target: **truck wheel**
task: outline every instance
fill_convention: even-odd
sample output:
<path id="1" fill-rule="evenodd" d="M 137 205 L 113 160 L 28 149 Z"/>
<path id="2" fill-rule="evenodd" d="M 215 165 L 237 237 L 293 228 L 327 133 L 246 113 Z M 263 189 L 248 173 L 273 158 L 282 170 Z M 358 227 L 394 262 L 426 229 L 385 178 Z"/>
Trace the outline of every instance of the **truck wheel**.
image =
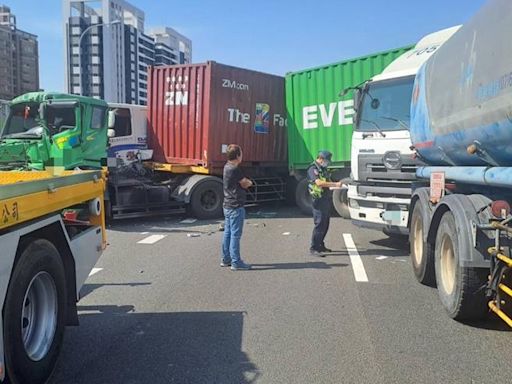
<path id="1" fill-rule="evenodd" d="M 312 216 L 312 199 L 309 193 L 308 186 L 308 181 L 306 178 L 299 181 L 296 188 L 295 193 L 295 201 L 301 212 L 305 215 Z"/>
<path id="2" fill-rule="evenodd" d="M 453 213 L 449 211 L 442 216 L 437 232 L 435 250 L 435 272 L 438 291 L 441 301 L 449 316 L 454 319 L 459 320 L 466 320 L 479 319 L 485 316 L 487 312 L 487 308 L 485 296 L 485 291 L 482 287 L 485 281 L 486 270 L 460 266 L 460 256 L 467 246 L 461 242 Z"/>
<path id="3" fill-rule="evenodd" d="M 113 219 L 112 206 L 111 200 L 104 200 L 105 214 L 105 221 L 108 225 L 109 224 L 111 223 Z"/>
<path id="4" fill-rule="evenodd" d="M 44 383 L 52 373 L 60 351 L 64 331 L 66 299 L 65 278 L 64 268 L 58 252 L 52 243 L 43 239 L 37 239 L 31 241 L 22 252 L 12 273 L 11 282 L 7 291 L 4 307 L 4 347 L 7 375 L 13 383 Z"/>
<path id="5" fill-rule="evenodd" d="M 428 231 L 425 208 L 421 199 L 417 201 L 414 207 L 411 220 L 411 226 L 409 236 L 410 252 L 413 270 L 418 281 L 422 284 L 430 286 L 435 286 L 435 271 L 434 250 L 431 243 L 424 241 L 426 231 Z"/>
<path id="6" fill-rule="evenodd" d="M 350 215 L 347 195 L 348 191 L 347 189 L 338 189 L 333 191 L 333 204 L 336 211 L 339 215 L 340 216 L 345 219 L 350 219 Z"/>
<path id="7" fill-rule="evenodd" d="M 213 180 L 208 180 L 199 184 L 194 190 L 191 197 L 190 204 L 191 213 L 198 219 L 210 219 L 221 218 L 223 214 L 222 204 L 223 202 L 223 189 L 222 184 Z"/>
<path id="8" fill-rule="evenodd" d="M 286 185 L 286 201 L 287 205 L 291 206 L 295 206 L 296 204 L 296 197 L 295 195 L 297 187 L 298 181 L 294 178 L 296 177 L 288 177 Z"/>

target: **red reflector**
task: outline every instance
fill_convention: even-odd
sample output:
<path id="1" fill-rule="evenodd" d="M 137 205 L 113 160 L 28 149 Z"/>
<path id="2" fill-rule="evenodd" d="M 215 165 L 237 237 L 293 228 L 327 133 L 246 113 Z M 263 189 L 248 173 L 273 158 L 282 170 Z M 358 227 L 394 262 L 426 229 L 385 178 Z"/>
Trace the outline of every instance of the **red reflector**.
<path id="1" fill-rule="evenodd" d="M 65 211 L 64 213 L 64 217 L 66 220 L 75 221 L 77 220 L 77 212 L 75 211 Z"/>
<path id="2" fill-rule="evenodd" d="M 498 218 L 505 218 L 510 214 L 511 208 L 508 202 L 503 200 L 496 200 L 498 201 L 493 201 L 491 204 L 491 209 L 493 216 L 497 217 Z"/>

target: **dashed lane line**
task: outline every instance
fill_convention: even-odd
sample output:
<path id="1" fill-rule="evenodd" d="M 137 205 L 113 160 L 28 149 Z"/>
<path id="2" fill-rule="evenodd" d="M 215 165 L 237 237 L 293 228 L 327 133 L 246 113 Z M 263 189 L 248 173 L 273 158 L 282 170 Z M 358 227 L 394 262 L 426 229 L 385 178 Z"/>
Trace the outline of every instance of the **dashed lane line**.
<path id="1" fill-rule="evenodd" d="M 89 277 L 92 276 L 97 273 L 101 271 L 102 270 L 104 269 L 102 268 L 93 268 L 89 274 Z"/>
<path id="2" fill-rule="evenodd" d="M 139 244 L 153 244 L 157 242 L 166 237 L 166 235 L 151 235 L 137 242 Z"/>
<path id="3" fill-rule="evenodd" d="M 343 238 L 349 255 L 353 270 L 356 282 L 368 282 L 368 278 L 361 258 L 357 250 L 356 246 L 354 242 L 351 234 L 344 233 Z"/>

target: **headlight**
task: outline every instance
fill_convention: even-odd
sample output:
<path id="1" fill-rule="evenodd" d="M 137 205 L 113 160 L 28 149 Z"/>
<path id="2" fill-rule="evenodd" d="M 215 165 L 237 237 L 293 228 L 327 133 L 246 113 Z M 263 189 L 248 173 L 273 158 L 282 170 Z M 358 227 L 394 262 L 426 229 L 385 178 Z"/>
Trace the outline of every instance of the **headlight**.
<path id="1" fill-rule="evenodd" d="M 359 209 L 359 205 L 357 201 L 358 200 L 353 199 L 349 199 L 349 206 L 354 209 Z"/>

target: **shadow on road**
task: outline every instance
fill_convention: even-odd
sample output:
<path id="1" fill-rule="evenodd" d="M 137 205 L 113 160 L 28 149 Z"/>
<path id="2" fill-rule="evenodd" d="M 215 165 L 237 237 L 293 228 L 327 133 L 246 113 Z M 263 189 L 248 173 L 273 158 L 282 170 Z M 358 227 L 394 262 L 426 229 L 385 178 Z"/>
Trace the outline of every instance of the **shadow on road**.
<path id="1" fill-rule="evenodd" d="M 113 283 L 91 284 L 87 284 L 83 285 L 80 291 L 80 298 L 82 299 L 97 289 L 98 289 L 105 286 L 124 287 L 130 287 L 147 286 L 152 284 L 148 282 L 144 282 L 146 283 Z"/>
<path id="2" fill-rule="evenodd" d="M 475 328 L 488 330 L 495 331 L 508 332 L 512 332 L 512 329 L 503 321 L 494 314 L 490 312 L 487 317 L 483 319 L 478 321 L 464 322 L 465 325 Z"/>
<path id="3" fill-rule="evenodd" d="M 323 262 L 308 262 L 304 263 L 284 263 L 262 264 L 252 264 L 252 270 L 256 271 L 269 270 L 284 270 L 307 269 L 329 269 L 339 267 L 346 267 L 349 265 L 345 263 L 329 264 Z"/>
<path id="4" fill-rule="evenodd" d="M 74 329 L 66 335 L 66 340 L 56 372 L 50 383 L 76 383 L 148 383 L 155 384 L 181 383 L 208 384 L 212 383 L 235 384 L 245 384 L 254 383 L 260 375 L 258 368 L 242 350 L 242 340 L 244 316 L 243 312 L 193 312 L 171 313 L 135 313 L 132 306 L 81 306 L 80 311 L 95 311 L 100 313 L 80 315 L 81 327 Z"/>
<path id="5" fill-rule="evenodd" d="M 395 250 L 407 251 L 408 253 L 410 248 L 409 246 L 409 242 L 404 239 L 387 237 L 382 239 L 370 241 L 371 244 Z"/>

